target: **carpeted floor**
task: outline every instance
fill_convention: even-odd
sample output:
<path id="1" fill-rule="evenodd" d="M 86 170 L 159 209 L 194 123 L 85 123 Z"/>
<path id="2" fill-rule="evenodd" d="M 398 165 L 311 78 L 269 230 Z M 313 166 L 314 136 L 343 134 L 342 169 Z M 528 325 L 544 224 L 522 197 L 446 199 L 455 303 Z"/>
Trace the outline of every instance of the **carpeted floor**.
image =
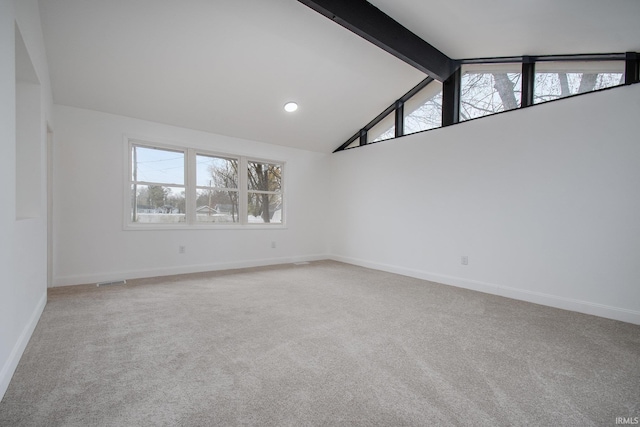
<path id="1" fill-rule="evenodd" d="M 599 426 L 616 425 L 616 417 L 640 417 L 640 326 L 550 308 L 330 261 L 130 281 L 127 285 L 106 287 L 82 286 L 52 289 L 44 312 L 0 406 L 0 426 L 27 426 L 248 425 L 265 426 L 348 425 Z"/>

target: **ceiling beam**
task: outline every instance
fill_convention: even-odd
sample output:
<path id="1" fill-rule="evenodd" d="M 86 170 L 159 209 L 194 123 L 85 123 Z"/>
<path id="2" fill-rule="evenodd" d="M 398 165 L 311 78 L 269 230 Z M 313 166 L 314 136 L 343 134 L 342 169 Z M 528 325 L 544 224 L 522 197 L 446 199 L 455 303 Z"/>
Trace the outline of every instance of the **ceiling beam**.
<path id="1" fill-rule="evenodd" d="M 446 80 L 455 70 L 456 62 L 365 0 L 297 0 L 386 51 L 430 76 L 440 81 Z"/>

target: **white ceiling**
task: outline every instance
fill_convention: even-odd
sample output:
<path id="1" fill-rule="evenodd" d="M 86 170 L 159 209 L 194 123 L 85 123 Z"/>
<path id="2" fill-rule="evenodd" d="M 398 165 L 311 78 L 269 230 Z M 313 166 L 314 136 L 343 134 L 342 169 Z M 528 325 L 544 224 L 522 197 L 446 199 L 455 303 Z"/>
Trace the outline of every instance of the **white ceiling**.
<path id="1" fill-rule="evenodd" d="M 636 0 L 449 0 L 430 1 L 409 0 L 371 0 L 377 7 L 453 59 L 509 56 L 596 53 L 615 53 L 640 50 L 640 1 Z"/>
<path id="2" fill-rule="evenodd" d="M 39 0 L 55 103 L 123 115 L 226 135 L 329 153 L 385 108 L 424 78 L 423 74 L 294 0 Z M 372 3 L 452 58 L 545 54 L 596 53 L 640 51 L 640 31 L 635 21 L 640 17 L 640 0 L 538 0 L 534 1 L 492 0 L 442 0 L 434 3 L 415 0 L 373 0 Z M 281 109 L 289 99 L 300 103 L 300 110 L 290 115 Z"/>

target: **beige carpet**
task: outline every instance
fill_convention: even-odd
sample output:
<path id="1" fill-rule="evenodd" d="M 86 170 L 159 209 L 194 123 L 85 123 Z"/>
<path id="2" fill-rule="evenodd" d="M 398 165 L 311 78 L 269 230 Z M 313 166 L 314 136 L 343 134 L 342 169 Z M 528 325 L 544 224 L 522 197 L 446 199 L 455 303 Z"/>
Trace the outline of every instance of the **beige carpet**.
<path id="1" fill-rule="evenodd" d="M 110 287 L 84 286 L 52 289 L 44 312 L 0 406 L 0 426 L 254 425 L 259 426 L 354 425 L 463 425 L 614 426 L 617 417 L 640 417 L 640 326 L 545 307 L 329 261 L 300 266 L 293 265 L 141 280 Z"/>

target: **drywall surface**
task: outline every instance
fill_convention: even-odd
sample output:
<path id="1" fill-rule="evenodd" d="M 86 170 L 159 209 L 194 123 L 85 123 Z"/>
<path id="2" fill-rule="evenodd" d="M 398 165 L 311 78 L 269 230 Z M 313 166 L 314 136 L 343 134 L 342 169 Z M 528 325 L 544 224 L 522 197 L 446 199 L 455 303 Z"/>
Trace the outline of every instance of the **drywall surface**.
<path id="1" fill-rule="evenodd" d="M 46 122 L 50 123 L 51 105 L 51 94 L 37 0 L 0 0 L 0 179 L 3 184 L 3 203 L 0 212 L 0 269 L 2 276 L 0 283 L 0 398 L 3 396 L 46 302 L 47 271 L 46 198 L 46 173 L 44 173 L 46 149 Z M 30 183 L 23 187 L 17 180 L 16 154 L 24 140 L 16 139 L 20 134 L 29 141 L 27 153 L 28 162 L 34 169 L 33 175 L 22 175 Z M 25 195 L 17 193 L 26 188 L 35 199 L 28 200 L 28 217 L 19 218 L 19 210 L 16 201 Z M 25 77 L 25 67 L 30 68 Z M 27 80 L 25 90 L 23 78 Z M 21 63 L 16 64 L 17 57 Z"/>
<path id="2" fill-rule="evenodd" d="M 324 221 L 328 207 L 326 203 L 326 165 L 328 155 L 228 137 L 87 110 L 55 105 L 57 147 L 55 168 L 56 172 L 54 195 L 56 206 L 54 220 L 56 234 L 54 276 L 54 286 L 232 268 L 327 258 L 327 245 Z M 285 168 L 286 228 L 147 230 L 124 230 L 124 192 L 127 166 L 125 141 L 127 137 L 218 152 L 286 162 Z M 179 253 L 179 246 L 185 246 L 185 253 Z"/>
<path id="3" fill-rule="evenodd" d="M 640 196 L 640 145 L 637 135 L 637 119 L 640 115 L 640 84 L 563 100 L 342 152 L 331 157 L 333 218 L 330 251 L 335 259 L 450 284 L 640 324 Z M 468 265 L 461 265 L 462 256 L 468 256 Z"/>

